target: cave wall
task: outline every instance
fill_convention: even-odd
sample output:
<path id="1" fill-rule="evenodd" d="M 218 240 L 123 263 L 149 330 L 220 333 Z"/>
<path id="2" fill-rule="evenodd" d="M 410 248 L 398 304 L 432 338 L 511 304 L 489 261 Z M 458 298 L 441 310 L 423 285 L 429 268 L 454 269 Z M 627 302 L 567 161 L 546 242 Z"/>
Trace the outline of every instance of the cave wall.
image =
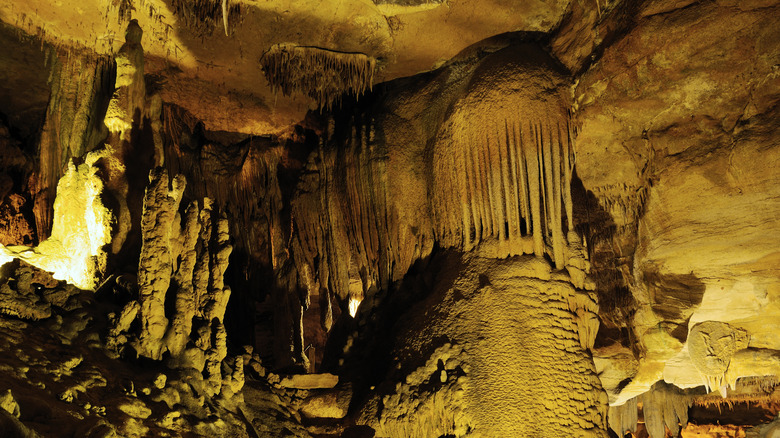
<path id="1" fill-rule="evenodd" d="M 573 10 L 573 17 L 590 16 L 594 24 L 590 31 L 565 20 L 551 47 L 570 68 L 582 70 L 574 95 L 573 111 L 577 126 L 577 172 L 586 190 L 592 193 L 612 224 L 591 247 L 594 270 L 610 266 L 615 273 L 599 283 L 599 298 L 623 296 L 625 320 L 615 325 L 629 328 L 633 334 L 622 338 L 623 351 L 633 349 L 640 361 L 638 368 L 620 359 L 603 361 L 606 370 L 628 366 L 631 383 L 620 391 L 610 392 L 612 401 L 618 403 L 642 392 L 659 379 L 685 387 L 701 386 L 703 379 L 692 363 L 687 338 L 697 324 L 708 321 L 726 322 L 751 334 L 749 349 L 778 349 L 767 337 L 779 319 L 773 306 L 758 304 L 775 302 L 777 277 L 774 261 L 778 239 L 776 188 L 777 144 L 776 119 L 778 39 L 775 2 L 736 3 L 732 2 L 611 2 L 610 9 L 599 14 Z M 573 41 L 585 41 L 598 56 L 594 59 L 574 55 Z M 758 371 L 762 359 L 752 362 Z"/>
<path id="2" fill-rule="evenodd" d="M 607 417 L 616 434 L 632 428 L 641 417 L 653 437 L 686 421 L 688 407 L 718 395 L 724 400 L 772 400 L 776 381 L 754 391 L 746 378 L 779 375 L 778 196 L 777 102 L 780 97 L 777 4 L 771 1 L 656 1 L 570 2 L 551 34 L 520 33 L 495 36 L 468 48 L 433 71 L 381 84 L 362 96 L 323 97 L 299 123 L 282 131 L 265 126 L 275 117 L 266 102 L 250 104 L 229 123 L 202 123 L 226 118 L 233 106 L 220 104 L 213 112 L 185 97 L 175 69 L 158 58 L 144 58 L 138 24 L 129 26 L 125 42 L 113 58 L 47 46 L 40 59 L 7 58 L 11 66 L 42 62 L 49 73 L 48 90 L 38 81 L 26 109 L 9 98 L 9 129 L 1 133 L 4 177 L 2 181 L 3 243 L 37 248 L 11 251 L 29 261 L 68 252 L 90 278 L 78 286 L 94 289 L 113 272 L 135 272 L 141 258 L 140 297 L 123 308 L 113 328 L 119 334 L 143 327 L 134 347 L 141 355 L 160 360 L 167 349 L 182 362 L 183 340 L 199 324 L 199 347 L 187 351 L 206 360 L 211 396 L 238 383 L 239 366 L 225 352 L 249 343 L 274 371 L 332 371 L 344 375 L 354 390 L 353 420 L 388 436 L 464 434 L 545 436 L 577 430 L 599 436 L 606 434 Z M 214 284 L 201 281 L 193 288 L 219 302 L 217 313 L 197 306 L 197 316 L 217 323 L 193 322 L 192 303 L 170 304 L 189 293 L 189 267 L 178 272 L 180 245 L 211 247 Z M 223 214 L 216 237 L 185 238 L 197 208 L 210 209 Z M 363 92 L 369 71 L 338 60 L 356 56 L 320 56 L 340 76 L 349 71 Z M 164 224 L 142 216 L 145 192 L 172 204 L 162 214 Z M 266 135 L 235 126 L 253 111 L 261 113 Z M 19 121 L 23 112 L 41 120 L 39 146 L 33 151 L 35 123 Z M 188 182 L 168 190 L 168 176 L 157 182 L 162 168 Z M 94 204 L 99 227 L 87 220 Z M 227 36 L 241 26 L 224 22 Z M 221 376 L 223 363 L 237 378 Z M 162 339 L 169 329 L 178 340 Z"/>

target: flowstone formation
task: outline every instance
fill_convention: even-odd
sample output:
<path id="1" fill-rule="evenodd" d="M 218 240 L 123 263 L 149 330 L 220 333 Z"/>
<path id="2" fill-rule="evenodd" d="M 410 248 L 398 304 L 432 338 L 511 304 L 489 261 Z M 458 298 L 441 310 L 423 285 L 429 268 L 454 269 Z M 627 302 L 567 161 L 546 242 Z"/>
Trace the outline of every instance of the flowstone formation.
<path id="1" fill-rule="evenodd" d="M 499 260 L 466 254 L 450 257 L 433 281 L 431 295 L 400 319 L 394 327 L 395 343 L 391 356 L 398 367 L 389 371 L 387 383 L 378 384 L 388 393 L 378 390 L 370 394 L 360 418 L 384 437 L 413 436 L 426 437 L 451 436 L 557 436 L 575 431 L 582 436 L 606 437 L 606 398 L 587 350 L 581 344 L 569 303 L 587 291 L 576 290 L 566 272 L 554 270 L 545 260 L 528 256 L 517 256 Z M 415 369 L 420 356 L 430 358 Z"/>
<path id="2" fill-rule="evenodd" d="M 570 188 L 573 169 L 573 145 L 570 133 L 567 103 L 570 81 L 565 71 L 540 49 L 529 44 L 505 48 L 481 61 L 466 86 L 465 95 L 454 103 L 446 122 L 439 127 L 434 148 L 432 202 L 437 239 L 447 246 L 461 247 L 468 251 L 483 241 L 497 239 L 497 255 L 534 254 L 540 258 L 550 246 L 550 254 L 559 270 L 566 266 L 565 251 L 566 242 L 562 229 L 564 211 L 569 231 L 573 231 L 573 212 Z"/>
<path id="3" fill-rule="evenodd" d="M 597 304 L 584 247 L 573 226 L 574 217 L 569 189 L 573 171 L 573 143 L 569 135 L 566 101 L 570 83 L 564 71 L 536 45 L 527 43 L 475 55 L 476 61 L 466 67 L 446 69 L 427 83 L 414 84 L 402 93 L 368 103 L 354 113 L 340 114 L 328 134 L 329 140 L 312 153 L 292 204 L 294 230 L 291 253 L 309 291 L 327 288 L 340 300 L 361 302 L 356 311 L 359 329 L 348 336 L 342 351 L 348 355 L 341 363 L 345 373 L 371 367 L 371 355 L 385 356 L 371 347 L 371 336 L 389 336 L 396 344 L 395 357 L 387 360 L 408 373 L 360 384 L 384 388 L 360 400 L 360 424 L 370 426 L 380 436 L 553 436 L 574 430 L 594 436 L 606 436 L 606 399 L 588 353 L 598 332 Z M 402 297 L 412 293 L 403 278 L 420 259 L 437 256 L 434 246 L 464 253 L 464 262 L 449 258 L 444 269 L 464 276 L 463 285 L 455 288 L 451 300 L 442 305 L 433 299 L 417 304 L 389 335 L 380 335 L 392 326 L 382 309 L 405 309 Z M 492 278 L 492 262 L 506 270 Z M 505 393 L 518 394 L 518 400 L 507 399 Z M 536 332 L 540 339 L 521 341 Z M 543 420 L 540 412 L 556 412 Z M 418 299 L 430 292 L 423 288 Z"/>

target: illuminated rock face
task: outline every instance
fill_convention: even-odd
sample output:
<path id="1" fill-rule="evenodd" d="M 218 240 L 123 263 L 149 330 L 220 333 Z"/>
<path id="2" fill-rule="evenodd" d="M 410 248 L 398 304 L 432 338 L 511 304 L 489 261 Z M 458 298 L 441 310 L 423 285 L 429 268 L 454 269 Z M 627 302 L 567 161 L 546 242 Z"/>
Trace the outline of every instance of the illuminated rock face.
<path id="1" fill-rule="evenodd" d="M 410 310 L 390 336 L 398 346 L 393 361 L 407 375 L 392 374 L 362 407 L 361 421 L 377 431 L 378 436 L 430 436 L 474 434 L 478 436 L 553 436 L 573 432 L 606 437 L 606 399 L 588 352 L 598 332 L 597 305 L 587 273 L 589 268 L 580 239 L 574 229 L 570 186 L 574 156 L 566 104 L 570 82 L 564 71 L 538 45 L 525 43 L 487 54 L 454 75 L 449 71 L 374 104 L 350 118 L 339 120 L 326 144 L 313 153 L 292 203 L 295 228 L 293 254 L 299 272 L 306 272 L 317 288 L 330 288 L 337 297 L 361 301 L 356 318 L 371 328 L 394 295 L 382 291 L 393 290 L 414 263 L 425 257 L 435 257 L 434 246 L 474 253 L 444 268 L 457 277 L 454 287 L 431 285 L 434 295 Z M 358 345 L 343 347 L 360 357 L 363 346 Z M 550 257 L 557 271 L 543 257 Z"/>
<path id="2" fill-rule="evenodd" d="M 406 436 L 435 437 L 451 434 L 458 436 L 527 436 L 552 437 L 574 432 L 579 436 L 606 437 L 606 398 L 587 350 L 581 346 L 568 303 L 578 294 L 565 273 L 554 271 L 547 261 L 527 256 L 513 257 L 501 260 L 465 255 L 448 261 L 434 282 L 430 296 L 398 321 L 395 327 L 396 347 L 391 353 L 400 369 L 391 371 L 388 383 L 396 388 L 388 393 L 371 395 L 382 399 L 380 412 L 364 412 L 364 421 L 376 429 L 379 436 Z M 427 355 L 431 356 L 424 365 L 416 366 Z"/>
<path id="3" fill-rule="evenodd" d="M 7 248 L 0 248 L 6 255 L 17 257 L 44 270 L 54 273 L 55 278 L 66 281 L 83 289 L 94 289 L 106 268 L 108 246 L 112 239 L 111 229 L 112 213 L 103 203 L 104 179 L 100 174 L 99 161 L 105 157 L 105 151 L 98 151 L 87 154 L 85 162 L 77 166 L 74 162 L 69 162 L 67 171 L 57 185 L 59 194 L 54 203 L 54 219 L 50 237 L 34 248 L 18 246 Z"/>
<path id="4" fill-rule="evenodd" d="M 454 102 L 445 122 L 439 127 L 433 152 L 432 211 L 437 240 L 445 245 L 472 249 L 482 241 L 497 240 L 497 255 L 545 254 L 545 244 L 553 248 L 550 254 L 558 268 L 565 267 L 565 235 L 562 228 L 564 211 L 568 220 L 568 230 L 573 229 L 570 187 L 573 162 L 573 145 L 569 130 L 568 107 L 569 79 L 565 71 L 538 46 L 527 44 L 505 48 L 490 55 L 479 62 L 465 86 L 464 95 Z"/>

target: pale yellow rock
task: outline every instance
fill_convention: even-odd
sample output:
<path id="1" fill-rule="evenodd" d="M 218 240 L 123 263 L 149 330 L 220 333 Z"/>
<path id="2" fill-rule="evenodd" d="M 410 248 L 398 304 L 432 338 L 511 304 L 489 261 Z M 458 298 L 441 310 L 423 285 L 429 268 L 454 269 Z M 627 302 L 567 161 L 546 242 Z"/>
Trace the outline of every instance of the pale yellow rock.
<path id="1" fill-rule="evenodd" d="M 169 180 L 167 171 L 163 168 L 158 168 L 150 172 L 149 183 L 144 198 L 144 209 L 141 222 L 142 244 L 138 274 L 141 327 L 136 350 L 141 355 L 160 360 L 164 347 L 162 340 L 168 326 L 168 320 L 165 315 L 164 302 L 173 271 L 171 255 L 171 241 L 177 237 L 172 235 L 173 224 L 182 194 L 187 182 L 181 175 Z"/>
<path id="2" fill-rule="evenodd" d="M 0 397 L 0 408 L 5 410 L 10 414 L 17 418 L 19 418 L 21 414 L 19 405 L 14 398 L 12 393 L 10 389 L 3 393 Z"/>
<path id="3" fill-rule="evenodd" d="M 81 288 L 89 290 L 94 289 L 105 268 L 106 258 L 105 246 L 111 242 L 112 213 L 103 203 L 101 198 L 105 183 L 100 173 L 100 167 L 97 163 L 107 155 L 107 150 L 88 153 L 82 164 L 78 165 L 71 161 L 68 165 L 67 170 L 57 185 L 57 196 L 54 202 L 54 218 L 50 237 L 34 248 L 20 247 L 0 247 L 0 251 L 11 257 L 17 257 L 41 269 L 54 273 L 54 278 L 64 280 Z"/>
<path id="4" fill-rule="evenodd" d="M 140 399 L 136 398 L 127 398 L 117 405 L 118 409 L 130 416 L 134 418 L 142 419 L 146 419 L 150 416 L 152 412 L 150 408 L 145 405 Z"/>
<path id="5" fill-rule="evenodd" d="M 322 389 L 333 388 L 338 384 L 339 380 L 338 376 L 327 373 L 321 374 L 299 374 L 283 377 L 279 383 L 281 387 L 299 389 Z"/>
<path id="6" fill-rule="evenodd" d="M 122 138 L 128 140 L 134 120 L 140 120 L 144 112 L 146 95 L 144 77 L 144 55 L 141 43 L 143 33 L 136 19 L 132 20 L 127 27 L 125 35 L 125 42 L 119 50 L 115 58 L 117 66 L 117 71 L 114 94 L 110 100 L 104 122 L 111 132 L 120 133 Z"/>
<path id="7" fill-rule="evenodd" d="M 448 281 L 446 291 L 436 292 L 397 323 L 399 348 L 394 349 L 400 369 L 421 351 L 434 351 L 427 362 L 398 381 L 387 381 L 386 385 L 395 383 L 395 390 L 383 397 L 379 413 L 362 412 L 360 422 L 374 428 L 379 436 L 438 437 L 442 435 L 509 436 L 528 436 L 551 437 L 575 433 L 583 436 L 606 437 L 606 407 L 608 399 L 602 388 L 590 355 L 582 346 L 568 306 L 578 300 L 572 296 L 578 293 L 571 283 L 552 279 L 550 263 L 541 258 L 525 256 L 494 260 L 467 255 L 460 260 L 459 277 Z M 441 370 L 446 372 L 446 383 L 440 383 Z M 439 344 L 444 337 L 452 343 Z"/>
<path id="8" fill-rule="evenodd" d="M 173 357 L 179 356 L 185 348 L 192 329 L 192 320 L 196 314 L 196 304 L 193 280 L 193 272 L 197 258 L 196 247 L 201 228 L 201 224 L 199 220 L 199 210 L 196 202 L 192 202 L 187 208 L 185 215 L 185 222 L 184 229 L 180 237 L 181 252 L 178 265 L 175 270 L 173 281 L 177 288 L 175 313 L 172 319 L 166 341 L 167 347 Z"/>
<path id="9" fill-rule="evenodd" d="M 156 376 L 154 381 L 153 384 L 157 389 L 161 389 L 165 388 L 167 380 L 167 376 L 161 373 Z"/>
<path id="10" fill-rule="evenodd" d="M 308 397 L 302 402 L 300 410 L 303 415 L 310 418 L 343 418 L 347 415 L 349 406 L 352 396 L 351 388 L 334 388 L 334 389 L 318 391 L 311 391 Z"/>

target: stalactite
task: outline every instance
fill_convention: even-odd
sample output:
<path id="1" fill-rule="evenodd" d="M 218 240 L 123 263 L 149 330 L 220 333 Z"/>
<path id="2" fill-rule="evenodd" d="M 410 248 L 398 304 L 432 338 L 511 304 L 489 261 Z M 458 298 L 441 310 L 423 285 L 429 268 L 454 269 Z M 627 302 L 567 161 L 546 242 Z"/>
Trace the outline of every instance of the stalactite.
<path id="1" fill-rule="evenodd" d="M 517 182 L 518 178 L 517 171 L 517 158 L 515 155 L 515 150 L 512 139 L 510 137 L 508 121 L 504 120 L 504 133 L 506 157 L 506 165 L 510 167 L 505 167 L 504 182 L 506 186 L 509 213 L 509 240 L 513 242 L 517 241 L 523 233 L 521 225 L 521 219 L 524 213 L 520 205 L 520 193 L 517 187 Z"/>
<path id="2" fill-rule="evenodd" d="M 480 168 L 480 181 L 482 182 L 483 198 L 483 209 L 485 213 L 485 219 L 487 223 L 487 234 L 494 237 L 496 223 L 495 218 L 495 211 L 493 207 L 492 185 L 491 183 L 489 162 L 486 156 L 487 152 L 485 147 L 478 143 L 476 145 L 476 151 Z"/>
<path id="3" fill-rule="evenodd" d="M 571 150 L 572 141 L 569 129 L 569 125 L 567 122 L 566 127 L 567 133 L 563 156 L 564 182 L 564 196 L 568 229 L 567 227 L 568 232 L 573 232 L 574 228 L 573 221 L 573 205 L 571 193 L 571 188 L 573 165 L 571 158 L 572 148 Z M 560 125 L 559 128 L 559 138 L 562 138 L 560 134 Z"/>
<path id="4" fill-rule="evenodd" d="M 622 405 L 609 407 L 608 416 L 609 427 L 619 436 L 623 436 L 627 431 L 635 432 L 638 420 L 638 404 L 641 402 L 645 426 L 650 438 L 662 438 L 666 436 L 666 428 L 671 432 L 671 436 L 679 436 L 681 428 L 685 427 L 688 422 L 688 410 L 693 405 L 694 396 L 687 394 L 682 390 L 673 385 L 662 382 L 658 382 L 647 392 L 627 401 Z"/>
<path id="5" fill-rule="evenodd" d="M 473 137 L 470 137 L 466 147 L 470 153 L 474 167 L 474 173 L 475 189 L 477 196 L 478 212 L 480 216 L 480 234 L 479 239 L 481 240 L 492 234 L 490 230 L 490 221 L 484 195 L 486 192 L 484 185 L 485 179 L 482 173 L 479 158 L 478 149 L 474 146 Z"/>
<path id="6" fill-rule="evenodd" d="M 749 337 L 744 330 L 737 329 L 725 323 L 713 321 L 705 321 L 692 326 L 688 338 L 688 349 L 691 360 L 702 376 L 703 382 L 708 391 L 720 391 L 722 397 L 726 398 L 726 388 L 728 384 L 734 385 L 734 382 L 728 382 L 726 376 L 732 358 L 736 352 L 748 346 Z"/>
<path id="7" fill-rule="evenodd" d="M 484 78 L 476 74 L 470 80 L 467 92 L 454 105 L 452 111 L 437 134 L 433 156 L 433 212 L 438 240 L 446 245 L 470 248 L 484 242 L 504 256 L 533 252 L 537 256 L 549 255 L 558 269 L 566 269 L 568 260 L 568 231 L 573 231 L 571 209 L 571 141 L 560 133 L 560 126 L 568 126 L 567 96 L 564 85 L 569 81 L 559 72 L 551 70 L 549 76 L 539 75 L 538 71 L 527 64 L 529 58 L 546 56 L 526 47 L 507 49 L 501 56 L 495 55 L 493 69 L 507 62 L 507 75 L 515 75 L 512 80 L 486 72 Z M 511 84 L 523 83 L 522 90 Z M 557 87 L 558 94 L 548 92 Z"/>
<path id="8" fill-rule="evenodd" d="M 544 237 L 542 229 L 542 216 L 541 212 L 542 192 L 540 185 L 541 180 L 539 170 L 538 157 L 538 153 L 536 149 L 537 142 L 533 141 L 527 146 L 523 148 L 528 166 L 528 178 L 531 207 L 531 215 L 534 245 L 534 254 L 538 257 L 542 257 L 544 253 Z M 529 125 L 529 139 L 534 139 L 534 130 Z"/>
<path id="9" fill-rule="evenodd" d="M 225 35 L 229 37 L 228 24 L 228 1 L 226 0 L 222 0 L 221 3 L 222 17 Z"/>
<path id="10" fill-rule="evenodd" d="M 666 427 L 671 431 L 672 436 L 678 436 L 682 427 L 688 423 L 688 410 L 692 403 L 692 397 L 673 385 L 658 381 L 651 390 L 638 397 L 642 401 L 645 424 L 650 438 L 662 438 L 666 436 Z"/>
<path id="11" fill-rule="evenodd" d="M 544 141 L 539 124 L 532 124 L 532 132 L 534 136 L 537 161 L 539 176 L 539 185 L 541 197 L 540 211 L 540 219 L 541 227 L 540 231 L 546 243 L 549 239 L 550 235 L 550 215 L 548 186 L 546 179 L 546 174 L 545 170 L 550 168 L 545 166 L 543 149 Z"/>
<path id="12" fill-rule="evenodd" d="M 638 418 L 637 398 L 633 398 L 618 406 L 609 406 L 608 419 L 609 426 L 617 435 L 621 437 L 625 435 L 627 431 L 633 433 L 636 429 Z"/>
<path id="13" fill-rule="evenodd" d="M 171 5 L 172 10 L 179 20 L 194 33 L 201 36 L 211 35 L 219 26 L 220 21 L 227 37 L 231 30 L 241 23 L 245 14 L 244 7 L 239 3 L 229 4 L 227 0 L 172 0 Z"/>
<path id="14" fill-rule="evenodd" d="M 314 47 L 299 46 L 289 43 L 273 45 L 262 57 L 260 61 L 265 77 L 274 89 L 279 89 L 285 96 L 296 92 L 306 95 L 313 99 L 321 109 L 330 109 L 334 104 L 339 105 L 342 94 L 351 94 L 358 97 L 372 88 L 376 59 L 361 53 L 345 53 Z"/>
<path id="15" fill-rule="evenodd" d="M 528 176 L 526 162 L 526 157 L 523 151 L 522 134 L 521 128 L 519 124 L 513 122 L 513 135 L 514 143 L 511 148 L 516 158 L 516 162 L 519 169 L 516 174 L 519 179 L 519 184 L 521 207 L 521 216 L 525 221 L 525 226 L 524 235 L 531 235 L 531 208 L 529 198 Z"/>
<path id="16" fill-rule="evenodd" d="M 479 241 L 480 235 L 480 216 L 477 207 L 477 203 L 474 176 L 474 168 L 468 148 L 464 148 L 462 152 L 462 158 L 464 165 L 464 181 L 468 199 L 468 212 L 470 215 L 469 221 L 472 227 L 468 231 L 467 241 L 468 243 L 467 248 L 472 249 L 475 243 Z"/>
<path id="17" fill-rule="evenodd" d="M 562 228 L 563 224 L 562 215 L 562 202 L 561 173 L 560 144 L 559 138 L 553 138 L 552 126 L 549 126 L 550 140 L 549 147 L 552 153 L 552 172 L 553 213 L 552 218 L 553 224 L 552 229 L 554 258 L 557 269 L 562 269 L 565 264 L 565 259 L 564 254 L 565 246 Z"/>

